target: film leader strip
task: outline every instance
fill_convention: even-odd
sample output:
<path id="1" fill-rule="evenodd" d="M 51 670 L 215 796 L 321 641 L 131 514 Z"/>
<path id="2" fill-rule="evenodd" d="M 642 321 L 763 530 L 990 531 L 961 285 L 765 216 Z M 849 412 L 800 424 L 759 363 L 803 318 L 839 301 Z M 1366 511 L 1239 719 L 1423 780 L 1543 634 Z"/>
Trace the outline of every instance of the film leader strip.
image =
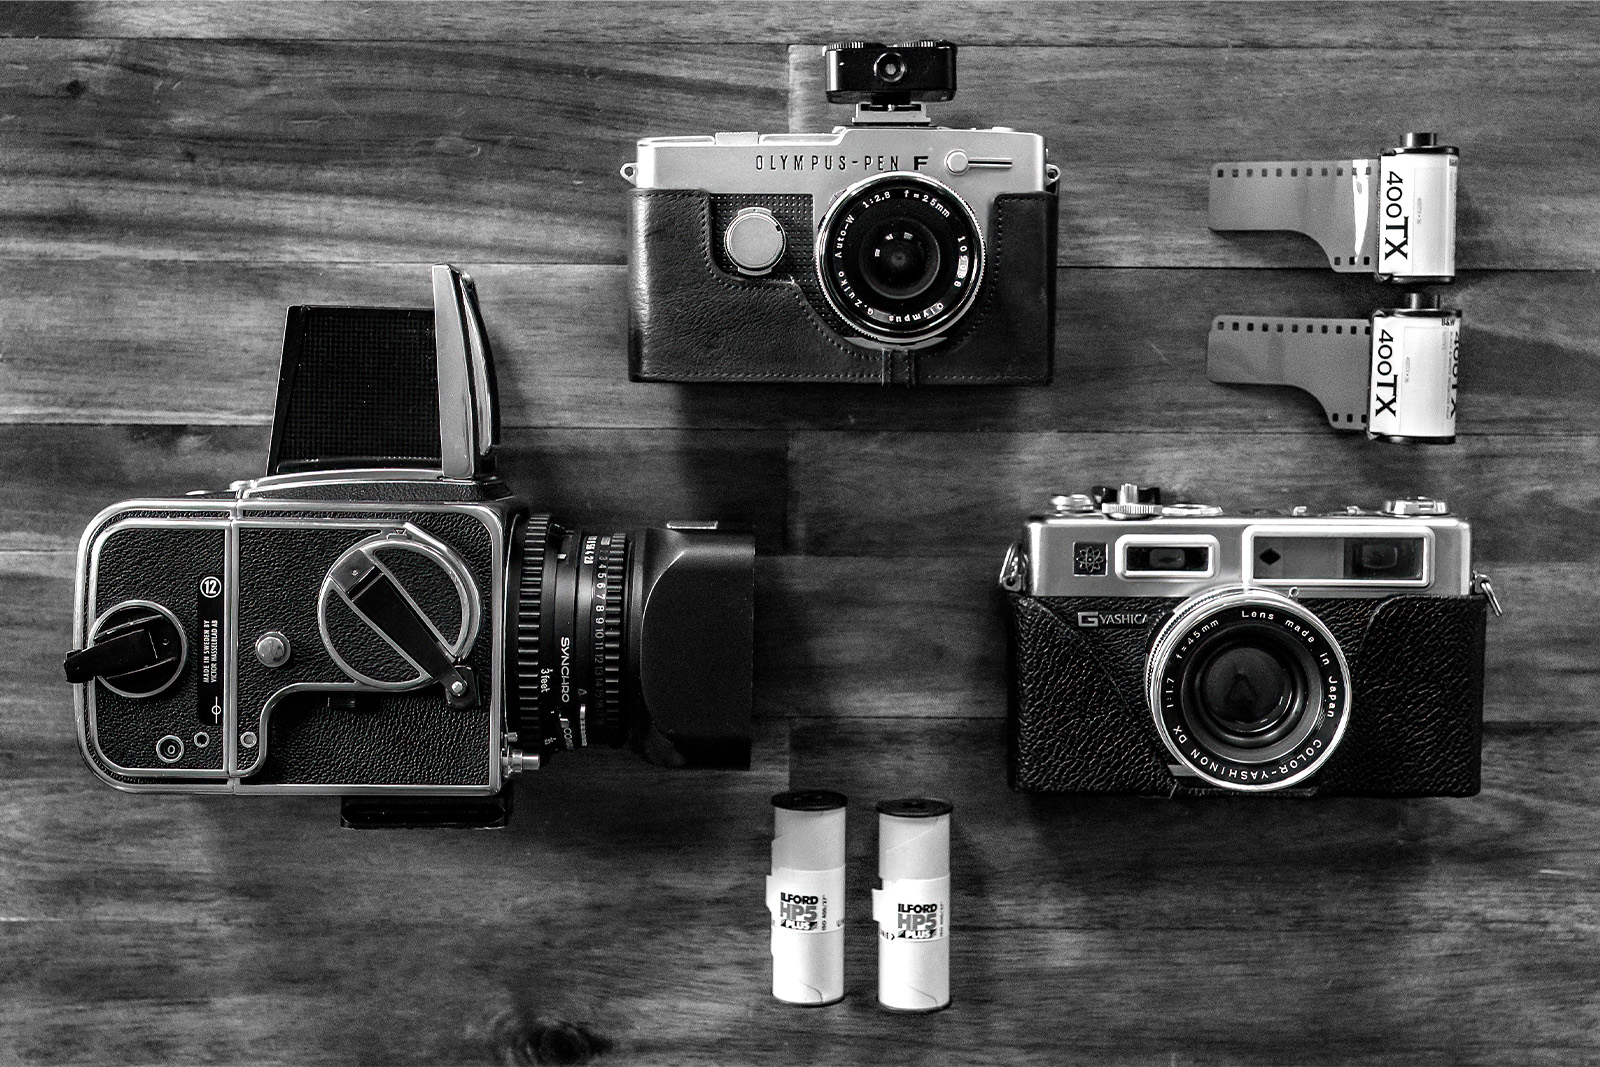
<path id="1" fill-rule="evenodd" d="M 1304 161 L 1226 161 L 1210 167 L 1209 227 L 1219 231 L 1291 231 L 1308 235 L 1320 244 L 1335 271 L 1372 273 L 1380 280 L 1412 284 L 1450 282 L 1455 274 L 1458 148 L 1439 144 L 1433 133 L 1406 133 L 1399 147 L 1384 150 L 1378 158 Z"/>
<path id="2" fill-rule="evenodd" d="M 1365 432 L 1370 439 L 1400 442 L 1451 443 L 1455 437 L 1461 313 L 1438 308 L 1434 299 L 1413 293 L 1405 307 L 1377 311 L 1368 319 L 1219 316 L 1213 320 L 1207 343 L 1207 377 L 1218 384 L 1288 385 L 1309 392 L 1322 406 L 1333 429 Z"/>

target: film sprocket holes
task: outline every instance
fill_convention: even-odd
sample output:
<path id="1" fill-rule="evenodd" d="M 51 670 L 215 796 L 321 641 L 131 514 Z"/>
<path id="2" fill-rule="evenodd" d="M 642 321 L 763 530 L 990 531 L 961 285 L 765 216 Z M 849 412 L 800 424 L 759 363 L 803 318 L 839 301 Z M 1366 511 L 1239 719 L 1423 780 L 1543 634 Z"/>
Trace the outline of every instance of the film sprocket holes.
<path id="1" fill-rule="evenodd" d="M 1400 146 L 1384 150 L 1378 158 L 1301 161 L 1230 161 L 1213 164 L 1210 171 L 1210 229 L 1221 231 L 1291 231 L 1306 234 L 1319 242 L 1336 272 L 1370 272 L 1380 280 L 1411 284 L 1451 282 L 1455 276 L 1458 149 L 1438 142 L 1434 133 L 1406 133 Z"/>
<path id="2" fill-rule="evenodd" d="M 74 648 L 64 664 L 75 693 L 79 745 L 93 773 L 127 791 L 340 794 L 349 825 L 499 825 L 510 811 L 510 778 L 554 753 L 591 744 L 632 745 L 657 763 L 741 766 L 749 762 L 753 541 L 704 522 L 596 532 L 563 528 L 519 499 L 493 474 L 497 428 L 492 360 L 470 278 L 446 266 L 433 268 L 434 309 L 296 307 L 289 310 L 268 475 L 218 492 L 117 504 L 92 520 L 81 541 L 75 595 Z"/>
<path id="3" fill-rule="evenodd" d="M 1455 442 L 1456 430 L 1461 312 L 1442 308 L 1431 295 L 1410 292 L 1403 307 L 1375 311 L 1369 320 L 1256 316 L 1220 316 L 1213 320 L 1207 346 L 1207 376 L 1218 384 L 1288 385 L 1307 391 L 1319 401 L 1333 429 L 1365 432 L 1369 439 L 1391 442 L 1445 444 Z"/>
<path id="4" fill-rule="evenodd" d="M 1157 490 L 1130 485 L 1053 499 L 1051 512 L 1031 518 L 1001 568 L 1010 624 L 1009 770 L 1012 788 L 1029 792 L 1119 793 L 1164 796 L 1289 790 L 1315 795 L 1466 796 L 1478 789 L 1486 609 L 1500 610 L 1487 579 L 1471 570 L 1470 527 L 1438 501 L 1418 498 L 1387 501 L 1381 510 L 1233 514 L 1202 504 L 1162 505 Z"/>
<path id="5" fill-rule="evenodd" d="M 955 92 L 955 46 L 941 41 L 889 46 L 857 42 L 828 48 L 828 100 L 856 104 L 855 122 L 821 134 L 718 133 L 713 136 L 653 137 L 639 140 L 637 159 L 621 169 L 632 185 L 630 373 L 635 380 L 668 381 L 999 384 L 1048 382 L 1053 357 L 1057 174 L 1040 136 L 1006 129 L 954 129 L 931 126 L 922 102 L 948 100 Z"/>

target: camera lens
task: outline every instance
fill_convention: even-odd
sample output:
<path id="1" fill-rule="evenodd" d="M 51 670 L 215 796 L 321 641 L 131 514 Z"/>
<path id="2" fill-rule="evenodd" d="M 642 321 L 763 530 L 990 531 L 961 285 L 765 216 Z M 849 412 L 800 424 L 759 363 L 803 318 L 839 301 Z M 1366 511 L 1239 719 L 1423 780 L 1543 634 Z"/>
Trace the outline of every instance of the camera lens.
<path id="1" fill-rule="evenodd" d="M 546 754 L 600 744 L 617 747 L 629 742 L 658 762 L 724 766 L 748 765 L 751 679 L 753 545 L 748 537 L 706 529 L 651 528 L 600 533 L 559 527 L 546 516 L 530 516 L 522 532 L 514 656 L 512 722 L 520 749 Z"/>
<path id="2" fill-rule="evenodd" d="M 907 68 L 904 57 L 899 53 L 891 51 L 879 55 L 874 64 L 874 73 L 878 80 L 892 84 L 901 80 L 905 75 Z"/>
<path id="3" fill-rule="evenodd" d="M 1349 712 L 1350 690 L 1348 670 L 1336 640 L 1316 616 L 1295 601 L 1269 591 L 1228 587 L 1199 595 L 1181 604 L 1157 634 L 1146 668 L 1147 697 L 1163 742 L 1182 765 L 1210 783 L 1240 790 L 1273 790 L 1303 779 L 1320 767 L 1341 740 Z"/>
<path id="4" fill-rule="evenodd" d="M 882 223 L 861 244 L 859 265 L 863 279 L 874 292 L 889 299 L 902 300 L 914 297 L 927 289 L 936 277 L 940 263 L 937 241 L 924 225 L 910 220 L 900 220 Z"/>
<path id="5" fill-rule="evenodd" d="M 816 256 L 821 285 L 831 307 L 853 328 L 870 338 L 893 343 L 908 343 L 930 338 L 953 326 L 972 305 L 981 283 L 984 258 L 981 230 L 969 207 L 953 190 L 932 179 L 917 174 L 893 173 L 857 184 L 841 194 L 828 211 L 819 232 Z"/>
<path id="6" fill-rule="evenodd" d="M 1193 714 L 1215 736 L 1234 747 L 1252 749 L 1265 747 L 1288 733 L 1304 709 L 1306 693 L 1302 675 L 1279 648 L 1274 647 L 1268 630 L 1254 637 L 1236 634 L 1224 647 L 1213 648 L 1184 677 L 1191 689 L 1186 696 Z"/>
<path id="7" fill-rule="evenodd" d="M 577 749 L 596 742 L 620 747 L 627 738 L 622 677 L 624 628 L 623 614 L 629 541 L 625 534 L 561 530 L 542 516 L 529 520 L 524 536 L 518 627 L 518 708 L 522 719 L 518 742 L 525 748 L 537 747 L 546 752 Z M 538 734 L 537 744 L 524 731 Z"/>

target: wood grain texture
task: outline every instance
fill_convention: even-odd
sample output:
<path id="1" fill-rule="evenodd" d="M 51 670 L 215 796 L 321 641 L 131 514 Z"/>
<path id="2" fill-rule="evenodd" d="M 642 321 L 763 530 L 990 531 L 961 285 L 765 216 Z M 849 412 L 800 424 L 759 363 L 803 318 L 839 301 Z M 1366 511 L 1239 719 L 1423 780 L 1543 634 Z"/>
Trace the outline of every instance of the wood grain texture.
<path id="1" fill-rule="evenodd" d="M 1597 106 L 1600 10 L 1582 4 L 605 3 L 55 3 L 0 6 L 0 648 L 0 1063 L 547 1063 L 1534 1064 L 1600 1063 L 1600 815 L 1590 771 L 1598 760 L 1600 505 L 1600 142 L 1583 120 Z M 500 368 L 507 482 L 564 521 L 596 527 L 710 517 L 748 524 L 757 534 L 757 737 L 749 773 L 671 773 L 611 750 L 555 760 L 521 782 L 511 829 L 490 833 L 339 831 L 334 801 L 128 796 L 99 785 L 81 764 L 60 660 L 70 638 L 75 544 L 88 517 L 117 500 L 224 485 L 262 470 L 286 304 L 426 305 L 426 266 L 444 259 L 474 273 Z M 1004 642 L 994 578 L 1003 549 L 1049 492 L 1125 476 L 1236 506 L 1339 505 L 1416 492 L 1442 495 L 1473 520 L 1478 554 L 1510 612 L 1489 622 L 1483 795 L 1469 800 L 1168 802 L 1014 796 L 1004 788 Z M 930 34 L 962 44 L 961 93 L 935 119 L 1043 132 L 1063 170 L 1056 384 L 1047 388 L 931 390 L 663 386 L 626 383 L 625 161 L 639 135 L 827 129 L 847 114 L 822 102 L 820 43 Z M 1461 279 L 1444 296 L 1464 311 L 1460 443 L 1426 450 L 1371 444 L 1328 430 L 1311 398 L 1287 389 L 1212 386 L 1203 376 L 1207 327 L 1218 313 L 1363 317 L 1396 291 L 1327 270 L 1307 239 L 1206 230 L 1205 167 L 1228 156 L 1367 154 L 1420 127 L 1463 147 Z M 770 794 L 792 786 L 837 787 L 851 795 L 847 1000 L 813 1012 L 774 1003 L 760 883 L 770 856 Z M 872 800 L 919 793 L 955 801 L 953 1008 L 931 1018 L 878 1011 L 868 893 L 876 871 Z"/>
<path id="2" fill-rule="evenodd" d="M 1205 339 L 1216 314 L 1360 316 L 1397 298 L 1394 290 L 1328 271 L 1063 269 L 1058 275 L 1056 383 L 1051 387 L 890 389 L 874 387 L 680 386 L 626 382 L 626 280 L 624 267 L 480 264 L 463 260 L 476 280 L 497 360 L 504 421 L 508 427 L 942 430 L 995 431 L 1026 430 L 1185 433 L 1229 437 L 1264 432 L 1306 436 L 1338 449 L 1349 437 L 1328 428 L 1316 401 L 1296 389 L 1215 385 L 1205 378 Z M 269 424 L 286 306 L 301 303 L 422 306 L 428 303 L 426 261 L 376 265 L 267 265 L 172 262 L 0 263 L 0 421 Z M 1465 275 L 1444 297 L 1463 311 L 1461 433 L 1586 434 L 1595 429 L 1594 398 L 1600 391 L 1600 275 L 1593 272 L 1496 272 Z"/>
<path id="3" fill-rule="evenodd" d="M 435 257 L 498 262 L 621 263 L 627 186 L 617 174 L 639 136 L 707 134 L 719 129 L 826 131 L 849 114 L 826 103 L 820 51 L 767 45 L 564 45 L 552 48 L 457 42 L 54 40 L 0 39 L 0 95 L 7 103 L 6 203 L 0 218 L 0 256 L 197 258 L 288 262 L 405 260 L 428 248 Z M 1515 51 L 1428 48 L 1351 50 L 1061 47 L 969 48 L 962 62 L 961 94 L 937 113 L 949 126 L 1006 125 L 1045 135 L 1063 172 L 1059 262 L 1071 266 L 1326 267 L 1313 242 L 1288 235 L 1215 234 L 1206 227 L 1207 168 L 1220 159 L 1372 157 L 1407 129 L 1433 129 L 1463 149 L 1460 263 L 1464 269 L 1592 269 L 1600 264 L 1600 211 L 1586 194 L 1598 161 L 1592 144 L 1570 136 L 1572 116 L 1597 104 L 1594 55 L 1565 41 L 1524 62 Z M 1412 72 L 1427 67 L 1426 92 Z"/>
<path id="4" fill-rule="evenodd" d="M 1600 488 L 1600 438 L 1482 435 L 1437 448 L 1387 448 L 1343 435 L 1329 440 L 1300 435 L 1240 435 L 1196 440 L 1190 435 L 1078 434 L 809 433 L 796 435 L 792 463 L 795 543 L 809 553 L 850 555 L 985 554 L 1016 539 L 1024 516 L 1046 510 L 1050 493 L 1085 492 L 1091 485 L 1131 481 L 1160 485 L 1176 500 L 1196 500 L 1230 507 L 1341 509 L 1353 504 L 1375 509 L 1386 498 L 1427 494 L 1445 500 L 1474 524 L 1474 557 L 1486 565 L 1537 561 L 1594 563 L 1600 556 L 1600 535 L 1590 520 Z"/>
<path id="5" fill-rule="evenodd" d="M 436 0 L 411 4 L 406 18 L 396 18 L 379 5 L 270 0 L 253 3 L 127 1 L 11 4 L 0 13 L 0 36 L 55 38 L 107 38 L 402 41 L 446 40 L 537 43 L 766 43 L 774 40 L 820 44 L 833 40 L 903 40 L 938 33 L 965 45 L 1017 45 L 1368 49 L 1375 38 L 1424 41 L 1437 48 L 1538 50 L 1567 45 L 1594 27 L 1594 11 L 1582 3 L 1550 3 L 1532 13 L 1518 6 L 1471 3 L 1350 3 L 1332 18 L 1326 5 L 1308 2 L 1257 3 L 1106 2 L 950 4 L 930 1 L 866 6 L 837 0 L 767 3 L 733 7 L 723 2 L 626 3 L 481 2 L 467 8 Z"/>
<path id="6" fill-rule="evenodd" d="M 778 45 L 729 47 L 569 46 L 550 49 L 455 43 L 45 41 L 0 39 L 0 95 L 9 150 L 0 166 L 7 193 L 0 215 L 0 256 L 11 258 L 382 262 L 423 258 L 515 262 L 622 262 L 627 185 L 617 171 L 634 156 L 634 140 L 650 132 L 689 132 L 714 125 L 736 99 L 745 122 L 780 129 L 785 121 L 786 49 Z"/>
<path id="7" fill-rule="evenodd" d="M 1600 757 L 1596 728 L 1498 727 L 1488 732 L 1485 795 L 1471 801 L 1171 802 L 1029 798 L 1007 793 L 1000 775 L 998 723 L 908 721 L 798 727 L 790 739 L 764 735 L 752 773 L 670 775 L 614 753 L 590 753 L 552 766 L 524 789 L 518 821 L 504 834 L 353 834 L 335 829 L 328 801 L 126 797 L 56 785 L 72 756 L 65 736 L 10 774 L 0 822 L 8 853 L 1 1049 L 26 1062 L 214 1060 L 435 1063 L 495 1062 L 540 1019 L 581 1023 L 615 1063 L 797 1062 L 1310 1063 L 1489 1063 L 1512 1047 L 1519 1062 L 1576 1062 L 1591 1053 L 1598 979 L 1588 957 L 1595 926 L 1596 818 L 1582 771 L 1554 769 Z M 856 801 L 850 816 L 846 1002 L 808 1013 L 768 998 L 765 921 L 759 902 L 771 826 L 766 795 L 789 780 L 843 789 Z M 875 869 L 872 799 L 932 791 L 954 800 L 952 1010 L 928 1018 L 891 1016 L 875 1009 L 867 892 Z"/>

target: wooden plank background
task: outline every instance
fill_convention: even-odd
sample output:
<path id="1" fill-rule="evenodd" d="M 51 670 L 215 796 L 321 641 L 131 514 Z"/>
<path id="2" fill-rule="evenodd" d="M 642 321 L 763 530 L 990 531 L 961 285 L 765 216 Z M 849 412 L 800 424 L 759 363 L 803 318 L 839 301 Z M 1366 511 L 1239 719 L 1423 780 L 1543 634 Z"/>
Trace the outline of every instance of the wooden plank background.
<path id="1" fill-rule="evenodd" d="M 1600 808 L 1595 801 L 1600 482 L 1600 137 L 1600 11 L 1573 4 L 777 4 L 42 3 L 0 6 L 0 635 L 0 986 L 0 1062 L 613 1063 L 1555 1063 L 1600 1062 Z M 80 766 L 59 659 L 69 642 L 72 552 L 85 520 L 115 499 L 221 485 L 262 469 L 284 305 L 300 302 L 426 304 L 426 265 L 443 259 L 473 272 L 500 361 L 510 481 L 560 518 L 591 524 L 718 516 L 750 522 L 758 533 L 758 742 L 752 772 L 670 774 L 610 751 L 559 760 L 522 785 L 513 828 L 488 834 L 341 832 L 332 801 L 121 796 Z M 1124 476 L 1237 506 L 1332 505 L 1431 491 L 1466 513 L 1510 614 L 1490 623 L 1484 794 L 1472 800 L 1170 803 L 1012 796 L 1003 786 L 1003 647 L 992 580 L 1005 544 L 1047 494 Z M 821 42 L 939 35 L 962 43 L 961 93 L 937 118 L 1043 132 L 1062 171 L 1058 379 L 1051 388 L 926 391 L 626 384 L 623 163 L 638 135 L 823 129 L 843 117 L 820 96 Z M 1465 311 L 1460 443 L 1426 451 L 1371 444 L 1328 431 L 1308 397 L 1204 381 L 1204 334 L 1215 313 L 1366 315 L 1390 291 L 1325 269 L 1314 245 L 1282 235 L 1214 235 L 1205 226 L 1205 167 L 1215 159 L 1372 154 L 1407 129 L 1436 129 L 1463 149 L 1460 279 L 1447 295 Z M 760 887 L 771 829 L 767 795 L 791 785 L 829 785 L 852 795 L 848 1000 L 813 1012 L 772 1003 Z M 930 1018 L 878 1011 L 866 891 L 876 872 L 871 800 L 926 791 L 956 801 L 953 1009 Z"/>

